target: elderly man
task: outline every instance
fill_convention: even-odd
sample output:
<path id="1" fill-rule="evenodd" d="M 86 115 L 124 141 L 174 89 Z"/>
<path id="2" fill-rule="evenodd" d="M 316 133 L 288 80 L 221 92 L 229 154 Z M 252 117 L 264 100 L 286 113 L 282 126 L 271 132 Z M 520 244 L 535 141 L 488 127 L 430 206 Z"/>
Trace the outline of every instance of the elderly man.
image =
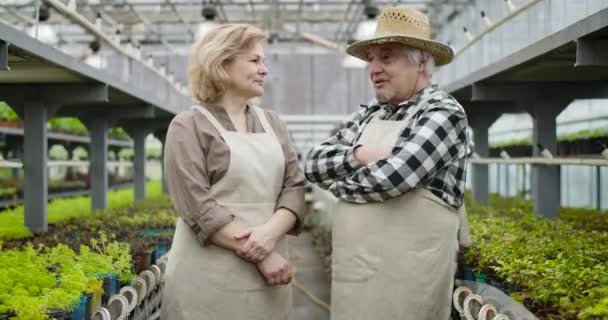
<path id="1" fill-rule="evenodd" d="M 357 117 L 325 142 L 311 151 L 306 159 L 306 175 L 308 180 L 333 193 L 339 200 L 334 218 L 333 240 L 331 309 L 332 320 L 409 319 L 448 320 L 459 243 L 464 246 L 469 242 L 463 200 L 466 172 L 467 120 L 464 110 L 454 98 L 430 82 L 435 65 L 444 65 L 451 61 L 453 53 L 449 46 L 430 40 L 429 17 L 409 7 L 398 6 L 385 9 L 379 17 L 376 33 L 372 38 L 352 44 L 346 49 L 348 53 L 369 63 L 369 76 L 374 88 L 377 102 L 362 107 Z"/>

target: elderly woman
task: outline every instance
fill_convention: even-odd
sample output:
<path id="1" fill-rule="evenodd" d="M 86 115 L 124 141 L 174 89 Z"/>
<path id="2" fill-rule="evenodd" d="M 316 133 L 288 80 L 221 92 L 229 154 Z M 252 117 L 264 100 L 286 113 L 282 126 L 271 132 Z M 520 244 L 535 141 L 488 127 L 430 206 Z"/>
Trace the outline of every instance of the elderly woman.
<path id="1" fill-rule="evenodd" d="M 293 315 L 291 286 L 287 285 L 292 277 L 285 234 L 297 234 L 303 214 L 304 177 L 299 165 L 296 152 L 289 141 L 286 127 L 276 114 L 251 105 L 247 101 L 264 94 L 264 79 L 268 72 L 264 62 L 263 44 L 267 35 L 257 28 L 249 25 L 227 24 L 215 28 L 195 43 L 191 53 L 189 71 L 192 94 L 199 104 L 177 115 L 171 122 L 166 139 L 165 161 L 168 189 L 179 216 L 167 267 L 161 319 L 171 320 L 196 319 L 291 319 Z"/>

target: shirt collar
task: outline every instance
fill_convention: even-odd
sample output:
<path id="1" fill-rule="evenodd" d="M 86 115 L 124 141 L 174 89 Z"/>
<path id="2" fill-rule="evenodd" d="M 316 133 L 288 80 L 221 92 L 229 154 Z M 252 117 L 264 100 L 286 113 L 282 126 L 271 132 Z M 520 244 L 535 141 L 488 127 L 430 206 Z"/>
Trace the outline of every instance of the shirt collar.
<path id="1" fill-rule="evenodd" d="M 408 99 L 399 103 L 396 108 L 392 108 L 386 103 L 380 103 L 375 99 L 367 104 L 361 104 L 360 106 L 364 108 L 375 108 L 373 107 L 388 109 L 396 109 L 402 107 L 408 107 L 412 105 L 416 104 L 423 100 L 423 97 L 427 96 L 431 93 L 436 91 L 439 89 L 437 84 L 433 84 L 426 87 L 419 91 L 414 95 Z"/>
<path id="2" fill-rule="evenodd" d="M 227 113 L 224 107 L 220 104 L 207 102 L 208 103 L 204 103 L 204 107 L 208 108 L 207 109 L 215 114 L 218 114 L 227 115 Z M 246 106 L 245 113 L 246 114 L 250 113 L 252 110 L 248 103 Z"/>
<path id="3" fill-rule="evenodd" d="M 406 108 L 417 104 L 423 100 L 424 98 L 429 96 L 429 94 L 437 90 L 438 90 L 438 86 L 435 84 L 428 86 L 419 91 L 411 97 L 408 99 L 399 103 L 398 103 L 396 107 L 394 107 L 395 110 L 402 107 L 406 107 Z M 386 108 L 393 109 L 388 104 L 384 104 L 385 109 Z"/>

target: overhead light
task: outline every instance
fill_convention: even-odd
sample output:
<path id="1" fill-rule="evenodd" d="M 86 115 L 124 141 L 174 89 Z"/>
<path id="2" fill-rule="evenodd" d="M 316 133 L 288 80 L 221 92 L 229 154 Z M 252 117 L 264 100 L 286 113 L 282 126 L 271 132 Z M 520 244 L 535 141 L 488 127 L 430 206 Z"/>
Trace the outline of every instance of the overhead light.
<path id="1" fill-rule="evenodd" d="M 201 14 L 205 20 L 209 21 L 214 20 L 217 15 L 217 9 L 213 6 L 206 6 L 202 8 Z"/>
<path id="2" fill-rule="evenodd" d="M 106 68 L 108 64 L 107 59 L 103 56 L 99 54 L 93 54 L 85 58 L 84 62 L 88 65 L 98 69 L 104 69 Z"/>
<path id="3" fill-rule="evenodd" d="M 377 17 L 379 13 L 379 9 L 375 6 L 368 3 L 364 9 L 364 13 L 367 19 L 361 22 L 358 26 L 353 37 L 356 40 L 362 40 L 370 38 L 375 32 L 377 25 L 376 17 Z"/>
<path id="4" fill-rule="evenodd" d="M 214 21 L 217 15 L 217 10 L 214 6 L 206 5 L 201 9 L 201 14 L 205 21 L 199 24 L 197 30 L 195 37 L 199 39 L 205 35 L 209 30 L 218 25 Z"/>
<path id="5" fill-rule="evenodd" d="M 207 21 L 200 23 L 198 26 L 196 34 L 196 39 L 199 39 L 209 32 L 212 29 L 218 25 L 216 22 L 212 21 Z"/>
<path id="6" fill-rule="evenodd" d="M 366 20 L 361 22 L 358 26 L 356 31 L 353 37 L 356 40 L 364 40 L 372 37 L 375 32 L 377 25 L 377 21 L 375 20 Z"/>
<path id="7" fill-rule="evenodd" d="M 376 18 L 380 12 L 380 10 L 375 5 L 369 4 L 365 6 L 364 10 L 364 14 L 365 14 L 367 18 L 371 20 Z"/>
<path id="8" fill-rule="evenodd" d="M 44 23 L 39 23 L 38 26 L 34 25 L 29 28 L 27 32 L 31 37 L 35 38 L 41 42 L 49 45 L 54 46 L 58 44 L 59 40 L 57 33 L 54 28 L 54 27 L 48 24 Z"/>
<path id="9" fill-rule="evenodd" d="M 43 3 L 42 3 L 39 8 L 38 13 L 38 21 L 42 22 L 47 21 L 50 17 L 50 9 L 47 4 Z"/>

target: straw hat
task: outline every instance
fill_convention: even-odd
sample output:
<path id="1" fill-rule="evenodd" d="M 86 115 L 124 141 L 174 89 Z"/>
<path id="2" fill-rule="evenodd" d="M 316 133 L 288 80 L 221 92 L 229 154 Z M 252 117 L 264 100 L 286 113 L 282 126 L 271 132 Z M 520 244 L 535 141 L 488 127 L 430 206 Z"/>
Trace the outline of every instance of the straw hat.
<path id="1" fill-rule="evenodd" d="M 374 45 L 388 43 L 401 43 L 408 46 L 424 50 L 432 54 L 435 59 L 436 65 L 444 65 L 450 62 L 454 55 L 453 50 L 448 46 L 430 39 L 430 25 L 428 16 L 408 6 L 394 6 L 385 8 L 380 15 L 375 33 L 371 38 L 356 42 L 346 48 L 346 52 L 351 55 L 363 60 L 367 60 L 367 53 L 369 46 Z"/>

